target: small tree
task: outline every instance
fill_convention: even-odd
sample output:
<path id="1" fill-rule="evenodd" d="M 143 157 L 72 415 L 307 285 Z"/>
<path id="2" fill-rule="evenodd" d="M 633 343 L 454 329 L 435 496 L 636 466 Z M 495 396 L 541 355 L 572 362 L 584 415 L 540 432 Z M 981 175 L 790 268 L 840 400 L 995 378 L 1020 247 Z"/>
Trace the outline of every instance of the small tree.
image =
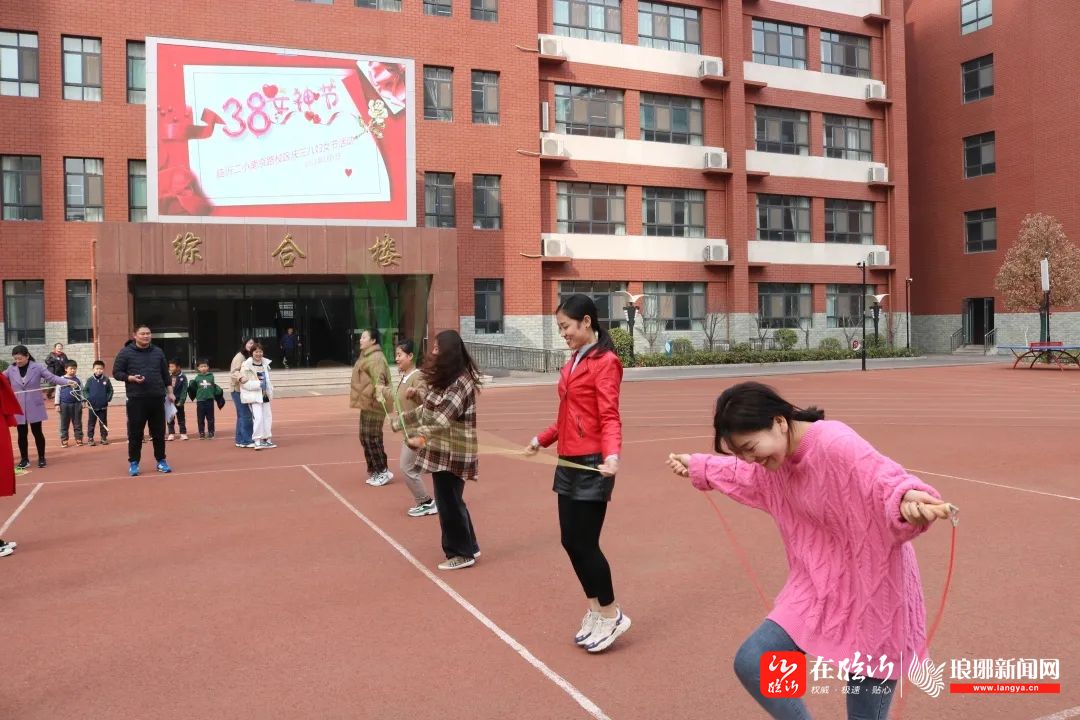
<path id="1" fill-rule="evenodd" d="M 721 330 L 722 326 L 726 324 L 725 322 L 726 316 L 722 313 L 715 313 L 711 312 L 706 314 L 703 327 L 703 331 L 705 338 L 706 348 L 709 352 L 714 350 L 717 337 Z"/>
<path id="2" fill-rule="evenodd" d="M 646 342 L 650 353 L 655 352 L 656 343 L 661 339 L 664 321 L 658 318 L 659 303 L 656 297 L 652 295 L 644 295 L 640 313 L 640 322 L 635 326 Z"/>
<path id="3" fill-rule="evenodd" d="M 767 325 L 763 325 L 760 314 L 756 313 L 751 315 L 752 329 L 756 332 L 758 345 L 758 349 L 765 349 L 765 339 L 768 334 L 770 329 Z M 753 337 L 751 337 L 751 342 L 753 342 Z"/>
<path id="4" fill-rule="evenodd" d="M 1039 213 L 1027 215 L 1021 223 L 1018 239 L 1008 252 L 995 280 L 995 285 L 1010 310 L 1036 312 L 1043 308 L 1044 295 L 1041 284 L 1040 262 L 1049 252 L 1051 306 L 1074 306 L 1080 303 L 1080 248 L 1066 237 L 1061 223 L 1052 216 Z"/>
<path id="5" fill-rule="evenodd" d="M 851 347 L 852 340 L 856 338 L 857 334 L 861 333 L 861 329 L 860 318 L 855 316 L 842 316 L 838 318 L 838 324 L 845 339 L 845 346 L 849 348 Z"/>

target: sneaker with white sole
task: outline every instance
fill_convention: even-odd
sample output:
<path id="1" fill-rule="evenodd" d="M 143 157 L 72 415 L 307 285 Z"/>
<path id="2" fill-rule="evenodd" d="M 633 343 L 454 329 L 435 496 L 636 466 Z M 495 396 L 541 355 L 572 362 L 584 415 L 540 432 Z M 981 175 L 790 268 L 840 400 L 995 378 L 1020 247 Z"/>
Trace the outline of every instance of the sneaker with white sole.
<path id="1" fill-rule="evenodd" d="M 583 619 L 580 629 L 574 639 L 575 644 L 583 647 L 588 644 L 589 639 L 593 632 L 597 623 L 602 617 L 598 612 L 588 610 Z"/>
<path id="2" fill-rule="evenodd" d="M 371 485 L 375 485 L 375 481 L 376 477 L 375 475 L 369 475 L 367 479 L 366 480 L 366 484 Z"/>
<path id="3" fill-rule="evenodd" d="M 277 448 L 277 445 L 271 440 L 273 439 L 268 439 L 264 441 L 264 448 L 269 449 Z"/>
<path id="4" fill-rule="evenodd" d="M 14 549 L 8 546 L 3 546 L 5 547 L 0 547 L 0 557 L 4 557 L 10 555 L 14 552 Z"/>
<path id="5" fill-rule="evenodd" d="M 460 556 L 456 556 L 446 560 L 438 565 L 438 569 L 443 570 L 453 570 L 467 568 L 475 564 L 475 558 L 467 558 Z"/>
<path id="6" fill-rule="evenodd" d="M 385 470 L 374 475 L 370 484 L 377 487 L 383 486 L 389 483 L 393 479 L 393 475 L 389 470 Z"/>
<path id="7" fill-rule="evenodd" d="M 17 543 L 14 541 L 6 541 L 0 538 L 0 551 L 3 551 L 5 549 L 12 551 L 17 547 Z"/>
<path id="8" fill-rule="evenodd" d="M 601 652 L 611 646 L 617 638 L 627 631 L 631 625 L 631 620 L 620 609 L 616 617 L 612 618 L 601 617 L 589 638 L 589 643 L 584 647 L 591 653 Z"/>
<path id="9" fill-rule="evenodd" d="M 427 501 L 421 502 L 415 506 L 408 509 L 407 514 L 412 517 L 421 517 L 423 516 L 437 514 L 438 510 L 434 499 L 428 499 Z"/>

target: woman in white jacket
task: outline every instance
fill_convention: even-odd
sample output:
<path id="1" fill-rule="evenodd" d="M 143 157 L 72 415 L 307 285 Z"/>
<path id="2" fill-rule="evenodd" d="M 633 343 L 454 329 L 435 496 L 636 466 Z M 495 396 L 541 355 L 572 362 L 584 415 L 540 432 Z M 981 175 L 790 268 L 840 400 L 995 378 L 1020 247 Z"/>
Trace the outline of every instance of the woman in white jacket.
<path id="1" fill-rule="evenodd" d="M 242 403 L 250 406 L 253 419 L 253 430 L 252 435 L 255 450 L 267 449 L 277 447 L 272 441 L 272 423 L 271 402 L 273 395 L 273 387 L 270 370 L 270 360 L 265 358 L 262 346 L 256 342 L 251 349 L 251 356 L 242 363 L 240 373 L 240 398 Z"/>

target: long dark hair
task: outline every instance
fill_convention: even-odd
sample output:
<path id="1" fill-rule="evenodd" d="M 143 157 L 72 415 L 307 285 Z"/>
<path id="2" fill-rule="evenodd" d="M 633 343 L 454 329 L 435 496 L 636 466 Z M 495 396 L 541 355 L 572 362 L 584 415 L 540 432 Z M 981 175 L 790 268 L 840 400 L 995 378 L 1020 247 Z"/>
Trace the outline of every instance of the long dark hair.
<path id="1" fill-rule="evenodd" d="M 24 355 L 28 357 L 28 362 L 35 362 L 35 359 L 29 351 L 25 345 L 18 345 L 12 348 L 11 353 L 13 357 L 16 355 Z"/>
<path id="2" fill-rule="evenodd" d="M 241 346 L 240 353 L 246 358 L 251 358 L 251 351 L 247 350 L 247 345 L 249 342 L 256 343 L 258 342 L 252 337 L 244 340 Z"/>
<path id="3" fill-rule="evenodd" d="M 590 296 L 583 294 L 574 294 L 562 300 L 556 309 L 556 313 L 561 312 L 569 318 L 579 322 L 583 321 L 586 316 L 591 317 L 591 326 L 597 334 L 596 354 L 615 350 L 614 344 L 607 330 L 600 326 L 598 319 L 598 312 L 594 301 Z"/>
<path id="4" fill-rule="evenodd" d="M 437 354 L 429 354 L 425 360 L 422 372 L 428 385 L 437 391 L 443 391 L 462 375 L 468 375 L 478 387 L 480 383 L 480 373 L 476 364 L 468 352 L 460 335 L 454 330 L 445 330 L 437 334 L 435 340 L 438 350 Z"/>
<path id="5" fill-rule="evenodd" d="M 777 417 L 783 417 L 790 423 L 794 421 L 814 422 L 825 418 L 824 411 L 812 406 L 806 409 L 799 408 L 782 398 L 773 388 L 758 382 L 744 382 L 725 389 L 717 400 L 713 423 L 715 432 L 714 446 L 717 453 L 728 454 L 723 447 L 723 440 L 730 444 L 732 434 L 755 432 L 771 428 Z"/>

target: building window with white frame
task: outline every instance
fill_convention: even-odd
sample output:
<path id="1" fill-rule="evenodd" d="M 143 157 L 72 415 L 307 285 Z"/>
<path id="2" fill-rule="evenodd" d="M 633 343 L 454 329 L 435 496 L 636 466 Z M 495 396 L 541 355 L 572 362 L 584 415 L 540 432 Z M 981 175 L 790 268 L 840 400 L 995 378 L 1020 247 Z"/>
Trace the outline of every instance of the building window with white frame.
<path id="1" fill-rule="evenodd" d="M 988 132 L 964 138 L 964 178 L 971 178 L 996 173 L 996 145 L 994 132 Z"/>
<path id="2" fill-rule="evenodd" d="M 622 90 L 584 86 L 557 84 L 555 88 L 556 132 L 565 134 L 597 137 L 622 138 L 624 133 L 624 94 Z"/>
<path id="3" fill-rule="evenodd" d="M 0 30 L 0 96 L 38 97 L 40 92 L 39 79 L 39 54 L 37 33 Z"/>
<path id="4" fill-rule="evenodd" d="M 63 97 L 67 100 L 93 101 L 98 102 L 102 100 L 101 39 L 97 38 L 62 36 L 63 56 Z"/>
<path id="5" fill-rule="evenodd" d="M 4 284 L 4 317 L 5 345 L 32 345 L 45 343 L 45 315 L 44 280 L 5 280 Z"/>
<path id="6" fill-rule="evenodd" d="M 805 69 L 807 56 L 806 47 L 806 27 L 755 18 L 752 22 L 752 61 L 758 63 L 797 69 Z"/>
<path id="7" fill-rule="evenodd" d="M 91 285 L 91 280 L 66 280 L 66 305 L 67 313 L 66 317 L 68 334 L 67 343 L 86 343 L 93 342 L 93 335 Z"/>
<path id="8" fill-rule="evenodd" d="M 812 297 L 810 284 L 786 283 L 758 283 L 759 313 L 758 321 L 759 327 L 772 329 L 787 328 L 798 329 L 812 322 Z"/>
<path id="9" fill-rule="evenodd" d="M 556 204 L 557 212 L 557 232 L 566 233 L 625 235 L 625 186 L 587 183 L 575 183 L 559 182 L 557 186 Z"/>
<path id="10" fill-rule="evenodd" d="M 474 333 L 479 334 L 499 334 L 503 332 L 503 281 L 499 279 L 475 279 L 474 284 Z"/>
<path id="11" fill-rule="evenodd" d="M 874 241 L 874 206 L 872 202 L 842 199 L 825 199 L 825 242 L 830 243 L 857 244 L 872 245 Z"/>
<path id="12" fill-rule="evenodd" d="M 501 177 L 497 175 L 473 175 L 473 229 L 501 230 L 501 192 L 500 187 Z"/>
<path id="13" fill-rule="evenodd" d="M 448 17 L 452 15 L 452 0 L 423 0 L 423 11 L 425 15 L 440 16 Z"/>
<path id="14" fill-rule="evenodd" d="M 648 320 L 654 318 L 663 324 L 662 328 L 667 331 L 680 331 L 703 330 L 706 312 L 705 305 L 705 283 L 695 282 L 645 282 L 644 291 L 647 298 L 646 308 Z"/>
<path id="15" fill-rule="evenodd" d="M 499 73 L 488 71 L 472 70 L 472 122 L 476 124 L 498 125 L 500 121 L 499 100 L 500 102 Z"/>
<path id="16" fill-rule="evenodd" d="M 497 22 L 498 18 L 498 0 L 471 0 L 471 19 L 490 22 Z"/>
<path id="17" fill-rule="evenodd" d="M 616 43 L 622 43 L 620 0 L 554 0 L 554 14 L 553 21 L 554 35 Z"/>
<path id="18" fill-rule="evenodd" d="M 127 41 L 127 102 L 131 104 L 145 104 L 146 90 L 145 63 L 145 42 Z"/>
<path id="19" fill-rule="evenodd" d="M 424 76 L 424 118 L 428 120 L 453 121 L 453 69 L 444 67 L 425 66 L 423 70 Z"/>
<path id="20" fill-rule="evenodd" d="M 870 162 L 872 158 L 872 121 L 866 118 L 824 114 L 824 148 L 826 157 Z"/>
<path id="21" fill-rule="evenodd" d="M 696 54 L 700 54 L 700 13 L 698 9 L 660 3 L 642 1 L 638 3 L 638 42 L 639 46 Z"/>
<path id="22" fill-rule="evenodd" d="M 0 159 L 0 219 L 7 221 L 24 220 L 42 220 L 41 156 L 3 155 Z"/>
<path id="23" fill-rule="evenodd" d="M 961 0 L 960 7 L 961 34 L 968 34 L 992 25 L 992 0 Z"/>
<path id="24" fill-rule="evenodd" d="M 599 326 L 609 330 L 616 327 L 623 327 L 626 321 L 625 312 L 625 307 L 629 300 L 625 292 L 628 284 L 624 282 L 602 281 L 577 281 L 562 281 L 559 285 L 559 303 L 563 302 L 574 294 L 585 294 L 592 298 L 597 308 L 597 319 Z"/>
<path id="25" fill-rule="evenodd" d="M 645 236 L 683 237 L 700 238 L 705 237 L 705 192 L 701 190 L 674 188 L 644 187 L 643 191 L 642 208 L 642 219 Z"/>
<path id="26" fill-rule="evenodd" d="M 762 106 L 755 106 L 756 149 L 760 151 L 804 156 L 809 155 L 809 116 L 807 112 L 793 109 Z"/>
<path id="27" fill-rule="evenodd" d="M 994 79 L 993 54 L 977 58 L 962 64 L 963 100 L 965 104 L 993 96 L 994 92 Z"/>
<path id="28" fill-rule="evenodd" d="M 72 221 L 103 222 L 104 216 L 103 160 L 95 158 L 64 158 L 65 178 L 65 220 Z"/>
<path id="29" fill-rule="evenodd" d="M 355 0 L 356 7 L 389 11 L 401 11 L 401 0 Z"/>
<path id="30" fill-rule="evenodd" d="M 996 250 L 996 208 L 985 209 L 965 212 L 965 252 L 970 253 L 990 252 Z"/>
<path id="31" fill-rule="evenodd" d="M 858 284 L 829 284 L 826 288 L 826 312 L 828 328 L 848 328 L 860 326 L 864 317 L 865 294 L 874 294 L 875 286 Z"/>
<path id="32" fill-rule="evenodd" d="M 864 36 L 821 30 L 821 50 L 822 72 L 832 74 L 863 78 L 871 78 L 871 70 L 870 39 Z"/>
<path id="33" fill-rule="evenodd" d="M 702 99 L 671 95 L 642 93 L 640 101 L 641 140 L 699 146 L 703 145 L 703 120 Z"/>
<path id="34" fill-rule="evenodd" d="M 147 172 L 145 160 L 129 160 L 128 165 L 129 218 L 129 222 L 147 222 Z"/>
<path id="35" fill-rule="evenodd" d="M 757 240 L 762 241 L 811 242 L 811 205 L 809 197 L 800 196 L 757 194 Z"/>
<path id="36" fill-rule="evenodd" d="M 435 228 L 453 228 L 456 224 L 454 173 L 426 172 L 424 176 L 425 194 L 425 226 Z"/>

